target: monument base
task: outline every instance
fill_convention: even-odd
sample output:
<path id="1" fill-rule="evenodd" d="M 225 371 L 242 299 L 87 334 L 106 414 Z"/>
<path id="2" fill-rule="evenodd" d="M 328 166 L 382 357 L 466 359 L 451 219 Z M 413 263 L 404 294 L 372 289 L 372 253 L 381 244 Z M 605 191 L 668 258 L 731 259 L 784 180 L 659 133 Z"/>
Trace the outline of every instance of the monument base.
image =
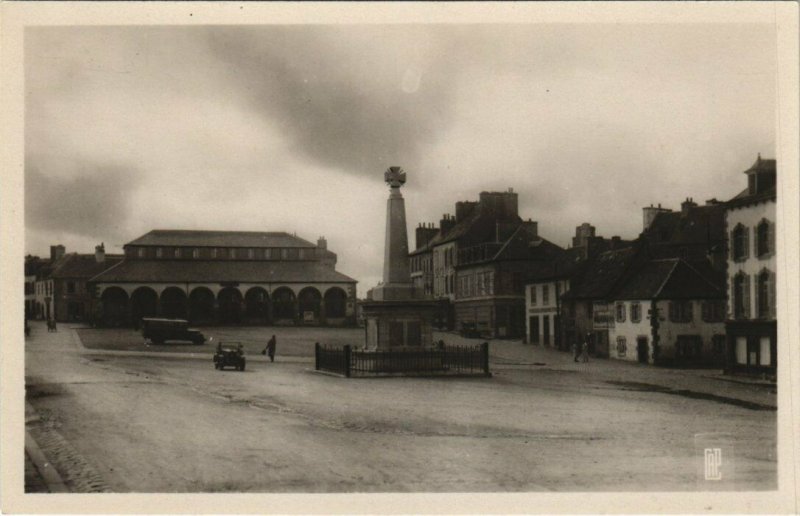
<path id="1" fill-rule="evenodd" d="M 438 307 L 438 302 L 429 300 L 406 300 L 397 300 L 369 301 L 362 303 L 362 311 L 366 324 L 366 335 L 365 350 L 386 350 L 421 349 L 433 347 L 433 320 Z"/>

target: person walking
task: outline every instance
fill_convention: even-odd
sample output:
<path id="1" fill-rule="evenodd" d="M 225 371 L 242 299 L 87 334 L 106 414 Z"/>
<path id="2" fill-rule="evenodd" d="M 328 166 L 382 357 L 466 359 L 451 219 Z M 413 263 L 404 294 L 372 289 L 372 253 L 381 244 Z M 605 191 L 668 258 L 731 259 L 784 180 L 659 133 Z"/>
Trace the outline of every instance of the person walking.
<path id="1" fill-rule="evenodd" d="M 582 345 L 581 356 L 581 361 L 585 363 L 589 362 L 589 343 L 591 336 L 591 334 L 587 334 L 586 338 L 583 343 Z"/>
<path id="2" fill-rule="evenodd" d="M 581 351 L 581 345 L 576 339 L 573 343 L 572 348 L 574 360 L 574 362 L 578 362 Z"/>
<path id="3" fill-rule="evenodd" d="M 274 334 L 268 342 L 266 348 L 266 353 L 269 357 L 271 362 L 274 362 L 274 360 L 276 349 L 276 337 Z"/>

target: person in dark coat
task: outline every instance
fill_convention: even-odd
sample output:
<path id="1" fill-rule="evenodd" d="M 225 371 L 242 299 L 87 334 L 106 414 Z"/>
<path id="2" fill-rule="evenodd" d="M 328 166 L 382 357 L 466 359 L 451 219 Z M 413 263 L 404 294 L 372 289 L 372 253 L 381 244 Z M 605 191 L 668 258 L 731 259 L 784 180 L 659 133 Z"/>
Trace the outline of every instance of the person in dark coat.
<path id="1" fill-rule="evenodd" d="M 266 349 L 266 353 L 269 357 L 271 362 L 274 362 L 274 360 L 276 349 L 276 337 L 274 334 L 269 341 L 268 341 Z"/>

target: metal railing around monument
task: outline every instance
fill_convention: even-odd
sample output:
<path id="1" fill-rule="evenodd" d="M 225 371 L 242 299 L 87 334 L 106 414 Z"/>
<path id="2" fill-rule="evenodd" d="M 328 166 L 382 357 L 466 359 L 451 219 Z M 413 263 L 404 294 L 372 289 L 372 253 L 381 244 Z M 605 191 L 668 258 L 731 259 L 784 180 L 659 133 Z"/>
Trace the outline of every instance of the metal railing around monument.
<path id="1" fill-rule="evenodd" d="M 488 342 L 477 346 L 445 346 L 441 348 L 413 350 L 371 351 L 354 350 L 348 345 L 341 347 L 334 347 L 315 344 L 315 370 L 335 373 L 347 377 L 356 375 L 363 376 L 387 374 L 430 375 L 481 375 L 490 376 L 489 363 Z"/>

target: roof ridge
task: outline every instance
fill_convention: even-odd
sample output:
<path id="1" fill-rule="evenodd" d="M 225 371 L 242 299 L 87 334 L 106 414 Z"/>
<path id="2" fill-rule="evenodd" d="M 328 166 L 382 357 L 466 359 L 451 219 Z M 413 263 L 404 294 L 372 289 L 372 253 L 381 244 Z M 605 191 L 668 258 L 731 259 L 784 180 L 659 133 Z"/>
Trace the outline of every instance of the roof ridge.
<path id="1" fill-rule="evenodd" d="M 657 288 L 652 297 L 657 298 L 664 288 L 674 272 L 677 267 L 679 260 L 676 260 L 672 267 L 659 287 Z"/>

